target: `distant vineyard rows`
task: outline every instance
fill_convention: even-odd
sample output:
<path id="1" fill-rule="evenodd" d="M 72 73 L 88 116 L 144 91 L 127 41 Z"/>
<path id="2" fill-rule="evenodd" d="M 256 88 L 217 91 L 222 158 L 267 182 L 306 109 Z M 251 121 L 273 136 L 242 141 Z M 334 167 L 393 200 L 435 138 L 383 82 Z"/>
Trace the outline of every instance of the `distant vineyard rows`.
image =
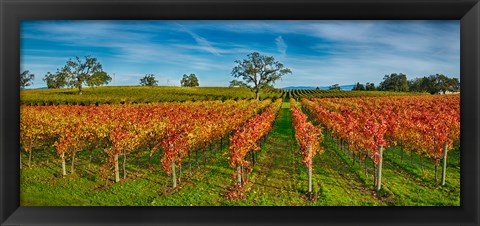
<path id="1" fill-rule="evenodd" d="M 183 87 L 97 87 L 95 88 L 85 88 L 82 95 L 78 95 L 78 90 L 74 89 L 23 90 L 20 93 L 20 103 L 23 105 L 38 106 L 59 105 L 65 104 L 72 105 L 81 105 L 86 106 L 91 105 L 114 104 L 129 104 L 148 103 L 171 102 L 200 101 L 225 100 L 253 100 L 255 95 L 250 89 L 246 88 L 210 87 L 197 87 L 193 88 Z M 342 98 L 368 96 L 386 96 L 409 95 L 419 95 L 420 93 L 386 92 L 387 91 L 355 91 L 333 90 L 308 90 L 298 89 L 294 90 L 272 89 L 265 89 L 260 92 L 260 100 L 270 99 L 274 100 L 279 99 L 287 99 L 293 98 L 298 101 L 302 98 Z"/>

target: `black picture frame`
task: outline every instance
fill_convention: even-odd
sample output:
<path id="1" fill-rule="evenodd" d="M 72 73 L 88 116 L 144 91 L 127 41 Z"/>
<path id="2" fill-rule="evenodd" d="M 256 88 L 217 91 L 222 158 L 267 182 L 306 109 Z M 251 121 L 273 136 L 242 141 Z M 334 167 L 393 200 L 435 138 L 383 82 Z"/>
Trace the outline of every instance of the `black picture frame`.
<path id="1" fill-rule="evenodd" d="M 304 225 L 308 224 L 325 225 L 480 225 L 479 200 L 480 138 L 479 134 L 480 54 L 480 4 L 478 0 L 302 0 L 142 0 L 138 1 L 130 0 L 109 1 L 105 0 L 0 0 L 1 32 L 0 122 L 0 225 L 165 225 L 169 224 L 222 225 L 242 225 L 246 224 L 259 225 Z M 246 20 L 257 19 L 264 20 L 283 19 L 290 20 L 305 19 L 309 20 L 326 19 L 380 19 L 410 19 L 461 20 L 461 203 L 460 207 L 19 207 L 19 158 L 19 109 L 20 38 L 20 21 L 30 19 L 128 20 L 133 19 L 147 20 L 154 19 L 223 19 Z"/>

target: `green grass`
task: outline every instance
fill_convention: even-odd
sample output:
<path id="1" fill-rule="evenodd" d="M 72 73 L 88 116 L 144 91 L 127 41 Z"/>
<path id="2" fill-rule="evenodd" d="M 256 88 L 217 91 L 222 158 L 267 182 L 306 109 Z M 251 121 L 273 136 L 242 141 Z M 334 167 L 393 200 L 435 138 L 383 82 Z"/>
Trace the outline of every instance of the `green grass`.
<path id="1" fill-rule="evenodd" d="M 265 144 L 258 162 L 256 171 L 256 175 L 251 178 L 251 189 L 246 194 L 246 199 L 242 201 L 243 204 L 248 205 L 273 206 L 294 206 L 306 204 L 303 194 L 304 187 L 301 178 L 300 170 L 302 169 L 299 160 L 295 154 L 294 139 L 293 129 L 291 123 L 291 114 L 289 108 L 289 103 L 284 102 L 274 125 L 266 143 Z"/>
<path id="2" fill-rule="evenodd" d="M 77 163 L 75 173 L 71 174 L 67 166 L 67 176 L 61 177 L 61 166 L 59 161 L 51 161 L 47 164 L 44 158 L 35 156 L 32 168 L 28 168 L 24 161 L 24 167 L 21 171 L 21 192 L 20 197 L 21 205 L 28 206 L 42 205 L 53 206 L 81 206 L 85 205 L 112 206 L 153 206 L 158 205 L 163 206 L 168 205 L 219 205 L 224 192 L 223 186 L 228 184 L 233 170 L 229 167 L 226 159 L 223 155 L 218 141 L 207 154 L 207 161 L 205 166 L 201 157 L 202 150 L 199 151 L 199 161 L 192 165 L 192 170 L 186 169 L 182 170 L 182 181 L 177 189 L 172 192 L 171 185 L 171 177 L 164 173 L 159 162 L 160 154 L 158 153 L 153 156 L 149 165 L 148 151 L 141 151 L 127 157 L 127 179 L 116 183 L 110 181 L 106 187 L 105 182 L 98 174 L 102 162 L 98 159 L 89 166 L 87 160 Z M 102 150 L 97 150 L 92 154 L 99 154 Z M 78 156 L 78 158 L 84 158 L 87 156 Z M 224 144 L 223 151 L 227 150 Z M 123 179 L 122 169 L 120 175 Z M 120 156 L 120 162 L 124 161 Z M 192 159 L 197 158 L 192 155 Z M 26 155 L 22 158 L 27 159 Z M 215 192 L 211 193 L 213 188 Z"/>
<path id="3" fill-rule="evenodd" d="M 139 86 L 119 86 L 115 87 L 110 86 L 106 87 L 84 88 L 82 95 L 78 95 L 78 89 L 58 89 L 36 90 L 22 90 L 20 93 L 20 100 L 21 104 L 32 105 L 47 105 L 70 104 L 79 104 L 83 105 L 100 104 L 143 103 L 183 101 L 221 100 L 234 99 L 252 99 L 256 96 L 250 89 L 246 88 L 212 87 L 163 87 L 157 86 L 153 87 Z M 278 90 L 263 90 L 260 94 L 260 99 L 277 98 L 282 95 L 282 91 Z"/>
<path id="4" fill-rule="evenodd" d="M 314 161 L 315 165 L 314 169 L 315 181 L 319 181 L 320 191 L 319 196 L 315 205 L 338 206 L 373 206 L 384 205 L 386 204 L 375 196 L 371 186 L 365 182 L 347 162 L 345 162 L 343 156 L 340 156 L 331 145 L 332 144 L 330 140 L 326 139 L 325 151 L 322 155 L 317 155 Z"/>
<path id="5" fill-rule="evenodd" d="M 327 138 L 326 144 L 330 149 L 335 151 L 351 169 L 363 182 L 378 197 L 387 205 L 402 206 L 460 206 L 460 170 L 459 165 L 447 167 L 447 182 L 445 186 L 441 186 L 439 182 L 435 182 L 433 175 L 433 163 L 424 159 L 425 168 L 430 170 L 426 170 L 425 176 L 417 174 L 421 170 L 419 165 L 410 165 L 410 160 L 405 159 L 402 164 L 400 156 L 396 156 L 388 152 L 397 150 L 395 148 L 387 149 L 384 153 L 384 159 L 382 175 L 382 188 L 378 193 L 373 191 L 373 166 L 370 159 L 367 161 L 368 171 L 367 177 L 364 173 L 364 165 L 357 162 L 353 163 L 352 158 L 346 152 L 341 150 L 333 141 Z M 453 161 L 458 158 L 458 151 L 451 151 Z"/>

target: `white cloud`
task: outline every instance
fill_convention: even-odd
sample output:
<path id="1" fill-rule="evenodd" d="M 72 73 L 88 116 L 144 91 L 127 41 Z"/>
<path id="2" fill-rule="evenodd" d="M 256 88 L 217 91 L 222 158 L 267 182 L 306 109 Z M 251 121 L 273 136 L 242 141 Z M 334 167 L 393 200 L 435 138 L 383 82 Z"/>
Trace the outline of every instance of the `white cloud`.
<path id="1" fill-rule="evenodd" d="M 283 36 L 278 36 L 275 40 L 275 41 L 277 48 L 278 52 L 281 54 L 283 55 L 281 56 L 286 56 L 286 52 L 288 47 L 283 38 L 281 37 Z"/>
<path id="2" fill-rule="evenodd" d="M 220 52 L 221 50 L 217 48 L 214 47 L 212 42 L 211 42 L 192 31 L 188 29 L 184 26 L 183 25 L 179 25 L 180 29 L 180 31 L 183 31 L 189 34 L 196 42 L 199 46 L 199 48 L 197 48 L 208 52 L 212 54 L 217 56 L 221 56 Z"/>

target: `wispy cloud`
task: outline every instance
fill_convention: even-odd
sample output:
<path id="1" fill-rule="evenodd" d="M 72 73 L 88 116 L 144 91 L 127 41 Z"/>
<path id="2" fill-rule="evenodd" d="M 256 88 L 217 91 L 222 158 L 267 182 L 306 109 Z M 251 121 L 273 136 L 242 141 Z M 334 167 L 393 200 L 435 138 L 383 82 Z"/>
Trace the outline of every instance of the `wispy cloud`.
<path id="1" fill-rule="evenodd" d="M 191 35 L 198 45 L 198 49 L 204 50 L 209 52 L 217 56 L 221 56 L 220 52 L 217 48 L 213 47 L 212 43 L 200 36 L 189 30 L 185 29 L 185 33 L 186 32 Z"/>
<path id="2" fill-rule="evenodd" d="M 286 52 L 288 47 L 284 40 L 283 40 L 282 36 L 278 36 L 275 40 L 276 45 L 279 53 L 283 56 L 286 56 Z"/>

